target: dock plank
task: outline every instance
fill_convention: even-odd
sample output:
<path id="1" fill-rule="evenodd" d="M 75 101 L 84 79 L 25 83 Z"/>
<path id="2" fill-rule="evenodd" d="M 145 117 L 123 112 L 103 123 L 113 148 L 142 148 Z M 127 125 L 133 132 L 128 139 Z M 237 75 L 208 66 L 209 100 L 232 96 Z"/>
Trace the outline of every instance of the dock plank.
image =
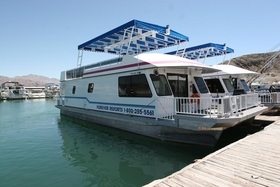
<path id="1" fill-rule="evenodd" d="M 234 161 L 228 160 L 230 159 L 219 158 L 219 161 L 226 163 L 225 166 L 233 168 L 235 171 L 240 173 L 244 176 L 250 176 L 248 177 L 257 176 L 262 179 L 265 180 L 271 180 L 271 181 L 275 180 L 276 177 L 280 170 L 278 170 L 278 172 L 273 175 L 273 173 L 269 173 L 269 169 L 266 169 L 262 167 L 262 165 L 257 166 L 255 167 L 253 166 L 249 163 Z M 218 157 L 214 158 L 217 159 L 217 158 Z"/>
<path id="2" fill-rule="evenodd" d="M 273 186 L 277 187 L 280 186 L 280 117 L 278 120 L 268 126 L 261 131 L 246 137 L 219 150 L 201 159 L 194 163 L 187 166 L 181 170 L 163 179 L 160 179 L 146 185 L 145 187 L 152 187 L 161 185 L 170 187 L 193 186 L 203 187 L 214 186 L 243 187 L 260 186 L 260 187 L 267 186 Z M 266 121 L 270 119 L 265 116 Z"/>

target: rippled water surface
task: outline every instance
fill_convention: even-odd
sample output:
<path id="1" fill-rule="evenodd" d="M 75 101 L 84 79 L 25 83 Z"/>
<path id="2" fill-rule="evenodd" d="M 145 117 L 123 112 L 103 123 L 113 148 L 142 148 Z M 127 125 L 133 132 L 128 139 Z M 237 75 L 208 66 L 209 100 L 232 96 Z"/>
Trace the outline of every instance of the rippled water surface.
<path id="1" fill-rule="evenodd" d="M 0 102 L 0 186 L 26 186 L 30 187 L 41 186 L 120 186 L 141 186 L 151 182 L 156 179 L 165 177 L 181 169 L 187 165 L 193 162 L 193 160 L 201 158 L 212 152 L 218 148 L 213 148 L 169 143 L 144 137 L 118 130 L 74 119 L 68 117 L 60 116 L 59 110 L 55 108 L 56 100 L 30 100 L 10 101 Z M 232 139 L 232 132 L 225 136 L 226 142 Z"/>

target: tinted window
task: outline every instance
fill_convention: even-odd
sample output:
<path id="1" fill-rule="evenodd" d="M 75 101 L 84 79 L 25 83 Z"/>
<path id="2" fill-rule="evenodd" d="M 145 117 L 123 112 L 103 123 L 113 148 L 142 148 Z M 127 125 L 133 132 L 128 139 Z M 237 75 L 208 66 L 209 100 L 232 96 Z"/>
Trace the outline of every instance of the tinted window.
<path id="1" fill-rule="evenodd" d="M 246 91 L 250 91 L 250 90 L 246 82 L 244 81 L 246 80 L 240 80 L 243 87 Z"/>
<path id="2" fill-rule="evenodd" d="M 232 84 L 229 79 L 223 79 L 223 81 L 228 91 L 229 92 L 233 92 L 234 90 L 234 88 Z"/>
<path id="3" fill-rule="evenodd" d="M 187 97 L 188 95 L 188 86 L 187 88 L 188 77 L 187 75 L 177 74 L 167 74 L 168 80 L 171 87 L 173 93 L 175 97 Z"/>
<path id="4" fill-rule="evenodd" d="M 73 86 L 72 91 L 73 94 L 75 94 L 76 86 Z"/>
<path id="5" fill-rule="evenodd" d="M 220 93 L 224 93 L 225 92 L 223 87 L 222 86 L 222 85 L 219 79 L 215 78 L 213 79 L 205 79 L 206 85 L 207 83 L 208 88 L 211 93 L 218 93 L 216 92 Z"/>
<path id="6" fill-rule="evenodd" d="M 157 76 L 153 74 L 150 75 L 150 76 L 152 80 L 153 84 L 158 96 L 163 96 L 172 95 L 172 93 L 166 78 L 164 75 L 157 75 Z"/>
<path id="7" fill-rule="evenodd" d="M 88 86 L 88 93 L 92 93 L 94 88 L 94 84 L 93 83 L 89 83 Z"/>
<path id="8" fill-rule="evenodd" d="M 208 89 L 205 83 L 203 78 L 201 77 L 194 77 L 196 83 L 201 94 L 202 93 L 209 93 Z"/>
<path id="9" fill-rule="evenodd" d="M 118 80 L 118 92 L 120 97 L 152 97 L 152 94 L 149 86 L 145 75 L 144 74 L 140 74 L 140 75 L 127 76 L 119 77 Z"/>

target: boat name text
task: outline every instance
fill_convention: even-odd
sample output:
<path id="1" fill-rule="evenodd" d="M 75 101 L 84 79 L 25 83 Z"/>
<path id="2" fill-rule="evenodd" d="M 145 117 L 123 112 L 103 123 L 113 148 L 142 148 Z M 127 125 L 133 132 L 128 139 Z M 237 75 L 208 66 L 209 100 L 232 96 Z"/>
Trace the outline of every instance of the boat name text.
<path id="1" fill-rule="evenodd" d="M 97 109 L 102 110 L 117 112 L 121 113 L 132 114 L 142 115 L 149 116 L 154 116 L 154 110 L 144 109 L 135 108 L 125 107 L 119 107 L 103 105 L 96 105 Z"/>

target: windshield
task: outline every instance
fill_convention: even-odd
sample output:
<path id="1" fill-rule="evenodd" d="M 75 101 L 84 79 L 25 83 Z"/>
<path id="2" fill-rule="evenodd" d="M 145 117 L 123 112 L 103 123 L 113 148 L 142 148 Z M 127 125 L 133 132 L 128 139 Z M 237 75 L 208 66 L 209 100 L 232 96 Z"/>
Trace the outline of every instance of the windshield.
<path id="1" fill-rule="evenodd" d="M 240 80 L 243 87 L 246 91 L 250 91 L 250 90 L 246 82 L 244 81 L 246 80 L 241 79 L 243 80 Z"/>
<path id="2" fill-rule="evenodd" d="M 225 93 L 225 91 L 219 79 L 215 78 L 211 79 L 205 79 L 205 81 L 210 91 L 210 93 Z"/>
<path id="3" fill-rule="evenodd" d="M 232 84 L 229 79 L 223 79 L 223 81 L 228 91 L 229 92 L 233 92 L 234 90 L 234 88 Z"/>
<path id="4" fill-rule="evenodd" d="M 202 93 L 209 93 L 209 91 L 207 87 L 203 78 L 201 77 L 194 77 L 196 83 L 201 94 Z"/>
<path id="5" fill-rule="evenodd" d="M 153 84 L 158 96 L 167 96 L 172 95 L 172 93 L 166 78 L 164 75 L 157 75 L 157 76 L 153 74 L 150 75 L 150 76 L 152 80 Z"/>

